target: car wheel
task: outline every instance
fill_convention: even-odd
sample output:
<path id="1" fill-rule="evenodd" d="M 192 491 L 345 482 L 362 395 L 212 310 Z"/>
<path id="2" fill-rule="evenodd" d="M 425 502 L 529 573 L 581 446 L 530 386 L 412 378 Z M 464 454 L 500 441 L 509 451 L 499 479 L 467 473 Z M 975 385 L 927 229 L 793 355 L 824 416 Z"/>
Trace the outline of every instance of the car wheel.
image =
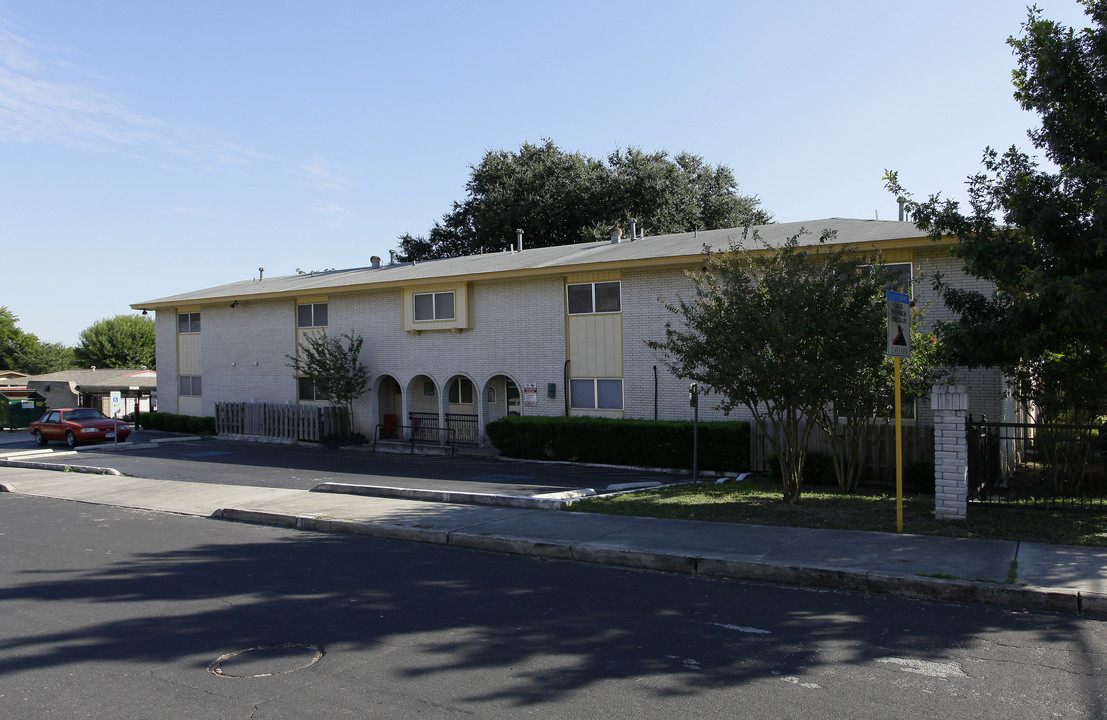
<path id="1" fill-rule="evenodd" d="M 67 445 L 71 448 L 75 448 L 77 444 L 76 438 L 75 434 L 71 431 L 66 431 L 66 441 Z"/>
<path id="2" fill-rule="evenodd" d="M 42 434 L 40 430 L 36 429 L 33 434 L 35 441 L 38 446 L 46 446 L 48 441 L 46 437 Z"/>

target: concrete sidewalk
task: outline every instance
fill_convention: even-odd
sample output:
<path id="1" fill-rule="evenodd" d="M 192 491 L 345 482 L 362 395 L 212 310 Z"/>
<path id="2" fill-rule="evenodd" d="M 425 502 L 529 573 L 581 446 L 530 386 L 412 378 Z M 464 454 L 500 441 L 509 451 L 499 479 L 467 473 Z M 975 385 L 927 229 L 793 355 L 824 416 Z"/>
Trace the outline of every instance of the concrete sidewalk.
<path id="1" fill-rule="evenodd" d="M 0 466 L 0 489 L 8 492 L 321 531 L 444 544 L 475 549 L 717 577 L 897 595 L 922 599 L 984 603 L 1009 607 L 1107 617 L 1107 549 L 852 531 L 823 530 L 599 515 L 500 505 L 415 500 L 398 497 L 366 497 L 347 488 L 325 488 L 328 492 L 183 482 Z"/>

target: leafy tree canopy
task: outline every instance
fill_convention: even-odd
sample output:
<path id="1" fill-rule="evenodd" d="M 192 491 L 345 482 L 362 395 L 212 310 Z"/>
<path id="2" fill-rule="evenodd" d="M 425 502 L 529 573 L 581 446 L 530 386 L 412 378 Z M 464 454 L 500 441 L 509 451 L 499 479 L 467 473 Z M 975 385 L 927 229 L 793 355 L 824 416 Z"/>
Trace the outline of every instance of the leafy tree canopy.
<path id="1" fill-rule="evenodd" d="M 1043 18 L 1039 9 L 1031 8 L 1020 36 L 1008 39 L 1018 61 L 1013 73 L 1015 97 L 1024 109 L 1040 114 L 1041 126 L 1028 133 L 1030 141 L 1054 166 L 1046 167 L 1015 146 L 1002 153 L 988 147 L 983 156 L 983 171 L 969 178 L 969 209 L 936 194 L 922 202 L 912 201 L 893 171 L 886 175 L 889 190 L 908 199 L 908 207 L 918 225 L 933 236 L 952 235 L 960 240 L 954 251 L 970 274 L 995 284 L 994 294 L 962 289 L 939 283 L 945 303 L 960 319 L 940 327 L 955 361 L 966 366 L 999 366 L 1008 372 L 1021 399 L 1051 406 L 1050 415 L 1071 414 L 1077 398 L 1086 406 L 1079 414 L 1095 416 L 1107 407 L 1107 394 L 1100 393 L 1089 409 L 1087 392 L 1103 383 L 1079 384 L 1107 371 L 1107 212 L 1107 0 L 1086 0 L 1083 4 L 1092 26 L 1078 31 Z"/>
<path id="2" fill-rule="evenodd" d="M 876 380 L 856 379 L 859 374 L 880 372 L 883 362 L 885 320 L 882 301 L 885 278 L 879 273 L 857 271 L 863 260 L 823 246 L 800 247 L 798 234 L 781 248 L 755 253 L 736 245 L 727 252 L 710 254 L 703 273 L 693 273 L 694 296 L 665 304 L 679 318 L 678 327 L 666 324 L 664 341 L 647 341 L 676 376 L 697 381 L 703 389 L 720 396 L 719 407 L 726 412 L 740 406 L 748 410 L 780 460 L 785 502 L 799 501 L 808 437 L 820 414 L 830 406 L 866 402 L 863 411 L 870 415 L 883 388 Z"/>
<path id="3" fill-rule="evenodd" d="M 652 235 L 704 229 L 715 229 L 769 223 L 772 219 L 755 196 L 741 195 L 732 170 L 724 165 L 709 166 L 700 156 L 684 153 L 672 156 L 665 152 L 647 153 L 639 149 L 615 150 L 604 162 L 579 153 L 566 153 L 548 139 L 541 144 L 524 143 L 518 152 L 490 151 L 471 170 L 466 199 L 452 207 L 424 238 L 405 234 L 399 238 L 402 260 L 420 260 L 498 251 L 516 242 L 516 229 L 524 229 L 524 247 L 545 247 L 603 240 L 612 225 L 628 227 L 631 219 Z"/>
<path id="4" fill-rule="evenodd" d="M 337 337 L 329 336 L 324 330 L 306 334 L 300 345 L 298 355 L 287 355 L 288 365 L 298 373 L 311 378 L 317 393 L 328 398 L 332 405 L 346 408 L 352 420 L 352 402 L 363 394 L 368 387 L 371 378 L 369 368 L 361 362 L 360 356 L 364 341 L 362 336 L 349 333 Z"/>
<path id="5" fill-rule="evenodd" d="M 31 375 L 44 374 L 75 367 L 74 350 L 60 343 L 43 342 L 34 334 L 25 332 L 17 326 L 18 318 L 6 307 L 0 307 L 0 369 L 7 369 Z"/>
<path id="6" fill-rule="evenodd" d="M 155 346 L 155 323 L 151 318 L 138 315 L 120 315 L 99 320 L 80 333 L 78 345 L 75 349 L 76 359 L 82 366 L 106 368 L 134 368 L 143 367 L 153 369 L 156 361 Z"/>

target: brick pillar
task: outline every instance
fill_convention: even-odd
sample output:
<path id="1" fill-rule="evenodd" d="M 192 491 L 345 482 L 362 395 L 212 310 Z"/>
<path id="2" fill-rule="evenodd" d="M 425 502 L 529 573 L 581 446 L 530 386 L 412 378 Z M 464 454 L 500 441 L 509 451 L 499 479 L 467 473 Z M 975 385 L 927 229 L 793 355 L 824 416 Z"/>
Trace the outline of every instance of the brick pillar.
<path id="1" fill-rule="evenodd" d="M 967 513 L 968 471 L 968 446 L 965 421 L 968 403 L 968 396 L 963 385 L 934 386 L 931 396 L 932 408 L 934 412 L 935 488 L 935 500 L 936 518 L 941 519 L 965 520 Z"/>

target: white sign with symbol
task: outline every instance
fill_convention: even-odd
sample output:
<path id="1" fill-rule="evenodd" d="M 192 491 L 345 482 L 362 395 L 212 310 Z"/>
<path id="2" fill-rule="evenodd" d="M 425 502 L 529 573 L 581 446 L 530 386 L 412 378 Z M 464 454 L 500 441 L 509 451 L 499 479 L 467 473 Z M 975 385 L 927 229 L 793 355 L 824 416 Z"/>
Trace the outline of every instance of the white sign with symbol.
<path id="1" fill-rule="evenodd" d="M 887 355 L 894 357 L 908 357 L 911 351 L 910 298 L 907 294 L 889 290 L 887 294 L 887 316 L 888 320 L 887 337 Z"/>

